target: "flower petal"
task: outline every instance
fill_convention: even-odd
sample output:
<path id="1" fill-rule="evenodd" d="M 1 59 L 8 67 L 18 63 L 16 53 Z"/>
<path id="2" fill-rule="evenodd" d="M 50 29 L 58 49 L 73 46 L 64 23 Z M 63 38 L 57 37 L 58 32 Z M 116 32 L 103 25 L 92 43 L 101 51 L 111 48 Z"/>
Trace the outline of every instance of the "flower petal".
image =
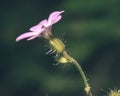
<path id="1" fill-rule="evenodd" d="M 54 11 L 56 12 L 52 12 L 49 16 L 48 21 L 49 24 L 47 25 L 49 26 L 56 23 L 61 19 L 61 15 L 59 15 L 65 11 Z"/>
<path id="2" fill-rule="evenodd" d="M 37 35 L 33 36 L 27 39 L 27 41 L 32 40 L 38 36 L 35 36 Z"/>
<path id="3" fill-rule="evenodd" d="M 16 42 L 17 42 L 23 39 L 31 37 L 36 34 L 32 32 L 28 32 L 26 33 L 25 33 L 21 35 L 16 38 Z"/>
<path id="4" fill-rule="evenodd" d="M 48 21 L 46 20 L 47 19 L 43 20 L 38 24 L 34 26 L 29 29 L 31 31 L 36 31 L 41 30 L 41 29 L 43 25 L 44 24 Z"/>
<path id="5" fill-rule="evenodd" d="M 46 32 L 50 32 L 53 24 L 57 23 L 62 17 L 63 16 L 59 15 L 65 11 L 54 11 L 56 12 L 52 12 L 49 16 L 48 20 L 46 19 L 43 20 L 38 24 L 30 28 L 29 30 L 33 32 L 28 32 L 21 35 L 17 37 L 16 42 L 20 41 L 20 40 L 28 38 L 27 39 L 27 40 L 31 40 L 37 37 L 41 37 L 42 35 L 42 33 Z M 43 35 L 45 35 L 44 33 Z"/>

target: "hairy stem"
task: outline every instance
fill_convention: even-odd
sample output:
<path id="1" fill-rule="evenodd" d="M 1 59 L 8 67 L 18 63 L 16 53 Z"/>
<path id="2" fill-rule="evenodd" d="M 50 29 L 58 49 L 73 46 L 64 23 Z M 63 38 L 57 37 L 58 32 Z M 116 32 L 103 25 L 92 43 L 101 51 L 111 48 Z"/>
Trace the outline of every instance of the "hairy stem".
<path id="1" fill-rule="evenodd" d="M 85 92 L 88 96 L 92 96 L 91 89 L 91 88 L 88 82 L 84 72 L 81 67 L 79 63 L 73 58 L 66 53 L 68 52 L 63 52 L 64 57 L 70 61 L 72 63 L 73 63 L 79 72 L 82 78 L 85 88 L 84 90 Z"/>

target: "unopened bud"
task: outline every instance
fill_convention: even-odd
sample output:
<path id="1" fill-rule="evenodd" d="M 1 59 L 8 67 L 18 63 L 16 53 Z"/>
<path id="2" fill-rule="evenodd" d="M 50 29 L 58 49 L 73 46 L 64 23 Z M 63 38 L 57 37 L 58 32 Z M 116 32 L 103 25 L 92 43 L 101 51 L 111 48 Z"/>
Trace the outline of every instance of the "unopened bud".
<path id="1" fill-rule="evenodd" d="M 64 64 L 69 62 L 65 57 L 61 57 L 58 59 L 56 60 L 60 63 L 63 63 Z"/>
<path id="2" fill-rule="evenodd" d="M 120 90 L 111 90 L 111 91 L 108 96 L 120 96 Z"/>

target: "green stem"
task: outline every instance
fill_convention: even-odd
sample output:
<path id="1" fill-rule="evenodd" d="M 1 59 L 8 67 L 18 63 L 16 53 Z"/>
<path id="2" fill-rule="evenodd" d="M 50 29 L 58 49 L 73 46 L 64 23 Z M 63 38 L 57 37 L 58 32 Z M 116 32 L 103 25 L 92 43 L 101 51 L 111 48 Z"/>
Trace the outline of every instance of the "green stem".
<path id="1" fill-rule="evenodd" d="M 84 72 L 83 71 L 79 63 L 73 58 L 66 53 L 68 52 L 63 52 L 64 57 L 70 61 L 70 62 L 74 64 L 80 73 L 85 87 L 84 91 L 85 91 L 88 96 L 92 96 L 91 89 L 91 88 L 88 82 L 87 83 L 87 79 Z"/>

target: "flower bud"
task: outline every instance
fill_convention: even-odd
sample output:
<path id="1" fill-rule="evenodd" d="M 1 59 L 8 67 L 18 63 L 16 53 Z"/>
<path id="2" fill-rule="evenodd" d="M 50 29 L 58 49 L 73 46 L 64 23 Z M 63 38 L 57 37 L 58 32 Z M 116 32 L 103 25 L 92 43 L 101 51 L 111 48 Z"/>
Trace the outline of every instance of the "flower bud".
<path id="1" fill-rule="evenodd" d="M 111 91 L 108 96 L 120 96 L 120 90 L 111 90 Z"/>
<path id="2" fill-rule="evenodd" d="M 66 58 L 62 56 L 63 57 L 61 57 L 58 59 L 57 60 L 58 62 L 64 64 L 69 62 Z"/>

